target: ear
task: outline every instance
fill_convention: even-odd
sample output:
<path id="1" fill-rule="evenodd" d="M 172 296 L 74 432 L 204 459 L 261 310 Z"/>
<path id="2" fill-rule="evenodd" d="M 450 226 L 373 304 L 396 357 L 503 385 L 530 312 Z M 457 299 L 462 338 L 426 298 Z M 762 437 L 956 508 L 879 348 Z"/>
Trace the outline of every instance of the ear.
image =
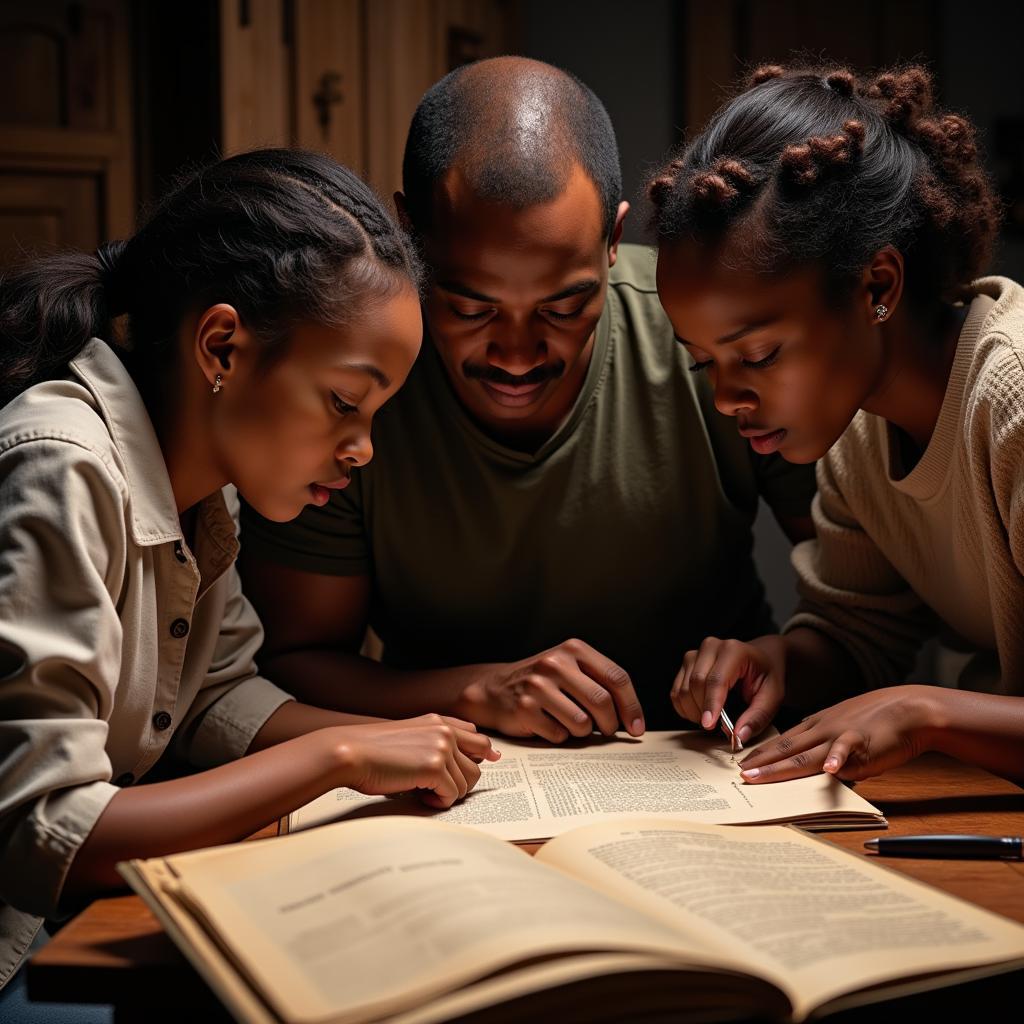
<path id="1" fill-rule="evenodd" d="M 401 226 L 408 233 L 412 234 L 412 226 L 408 211 L 408 206 L 404 194 L 400 191 L 396 191 L 393 195 L 393 199 L 398 219 Z"/>
<path id="2" fill-rule="evenodd" d="M 902 254 L 892 246 L 885 246 L 875 254 L 862 273 L 859 301 L 870 324 L 880 324 L 892 318 L 902 297 L 905 273 Z M 881 306 L 885 306 L 885 311 L 880 317 L 877 311 Z"/>
<path id="3" fill-rule="evenodd" d="M 216 304 L 202 312 L 197 319 L 194 341 L 195 357 L 201 371 L 212 387 L 218 374 L 226 382 L 238 371 L 239 356 L 247 353 L 254 340 L 243 327 L 238 311 L 230 304 Z"/>
<path id="4" fill-rule="evenodd" d="M 619 205 L 614 226 L 611 235 L 609 246 L 609 267 L 613 267 L 617 259 L 617 251 L 620 244 L 624 226 L 625 219 L 630 209 L 630 204 L 626 201 L 622 201 Z"/>

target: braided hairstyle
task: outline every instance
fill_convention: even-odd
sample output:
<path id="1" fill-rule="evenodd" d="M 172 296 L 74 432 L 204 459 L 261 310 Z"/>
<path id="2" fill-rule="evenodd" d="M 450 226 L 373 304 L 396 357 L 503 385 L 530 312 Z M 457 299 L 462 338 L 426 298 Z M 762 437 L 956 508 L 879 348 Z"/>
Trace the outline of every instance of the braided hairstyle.
<path id="1" fill-rule="evenodd" d="M 141 229 L 130 240 L 107 243 L 93 254 L 67 252 L 36 260 L 0 277 L 0 406 L 37 381 L 62 374 L 66 365 L 94 335 L 111 340 L 112 320 L 127 314 L 128 351 L 123 356 L 136 379 L 154 377 L 173 355 L 178 328 L 186 312 L 220 302 L 231 303 L 263 345 L 267 362 L 283 354 L 291 327 L 302 321 L 339 327 L 351 319 L 363 298 L 386 296 L 409 284 L 419 289 L 422 272 L 413 248 L 366 183 L 328 157 L 299 150 L 269 149 L 241 154 L 189 173 L 157 204 Z"/>
<path id="2" fill-rule="evenodd" d="M 842 300 L 874 254 L 890 244 L 904 256 L 907 296 L 921 307 L 960 298 L 988 261 L 999 225 L 1000 207 L 988 178 L 981 166 L 972 125 L 965 118 L 935 108 L 931 74 L 920 66 L 899 67 L 865 79 L 844 68 L 770 65 L 756 68 L 740 92 L 727 102 L 683 152 L 650 180 L 647 191 L 653 207 L 652 225 L 662 242 L 686 238 L 715 247 L 728 239 L 728 258 L 758 272 L 782 273 L 795 266 L 821 266 L 830 297 Z"/>

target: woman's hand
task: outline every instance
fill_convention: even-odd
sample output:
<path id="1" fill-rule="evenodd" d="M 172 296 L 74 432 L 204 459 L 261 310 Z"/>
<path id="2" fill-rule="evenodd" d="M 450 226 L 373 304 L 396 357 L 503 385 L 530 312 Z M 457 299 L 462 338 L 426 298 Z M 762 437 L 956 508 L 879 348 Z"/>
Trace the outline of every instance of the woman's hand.
<path id="1" fill-rule="evenodd" d="M 711 637 L 704 640 L 699 649 L 687 651 L 670 693 L 673 705 L 681 716 L 701 724 L 703 728 L 709 730 L 715 727 L 729 691 L 740 684 L 743 699 L 749 705 L 735 723 L 737 740 L 744 742 L 762 732 L 772 721 L 783 699 L 785 674 L 785 640 L 779 636 L 764 636 L 748 643 Z"/>
<path id="2" fill-rule="evenodd" d="M 489 738 L 477 732 L 475 725 L 456 718 L 427 714 L 416 718 L 359 725 L 337 727 L 336 732 L 341 769 L 339 784 L 372 795 L 391 794 L 413 789 L 423 790 L 422 800 L 431 807 L 446 808 L 465 796 L 480 778 L 479 762 L 483 760 L 495 761 L 501 756 L 492 746 Z"/>
<path id="3" fill-rule="evenodd" d="M 757 783 L 782 781 L 815 774 L 824 771 L 846 780 L 862 780 L 908 761 L 929 749 L 929 737 L 934 727 L 933 702 L 935 688 L 922 685 L 901 685 L 861 694 L 808 717 L 778 738 L 765 743 L 741 761 L 741 775 L 746 782 Z"/>

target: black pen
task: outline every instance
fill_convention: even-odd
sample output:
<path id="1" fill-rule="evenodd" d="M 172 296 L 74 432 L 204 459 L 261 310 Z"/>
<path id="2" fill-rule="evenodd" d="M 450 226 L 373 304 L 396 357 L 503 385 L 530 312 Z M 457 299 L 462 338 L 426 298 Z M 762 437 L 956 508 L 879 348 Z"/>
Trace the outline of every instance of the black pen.
<path id="1" fill-rule="evenodd" d="M 1024 840 L 1019 836 L 954 835 L 925 835 L 884 837 L 872 839 L 865 842 L 864 846 L 880 855 L 925 858 L 1024 860 Z"/>

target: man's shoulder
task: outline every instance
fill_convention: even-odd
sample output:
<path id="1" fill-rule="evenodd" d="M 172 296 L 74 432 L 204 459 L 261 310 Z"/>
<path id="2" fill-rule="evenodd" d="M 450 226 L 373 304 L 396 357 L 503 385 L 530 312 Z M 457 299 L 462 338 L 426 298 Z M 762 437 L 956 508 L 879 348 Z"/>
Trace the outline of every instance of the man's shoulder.
<path id="1" fill-rule="evenodd" d="M 651 246 L 629 243 L 619 245 L 616 264 L 611 268 L 609 279 L 610 287 L 617 290 L 626 289 L 653 296 L 657 302 L 656 278 L 657 250 Z"/>
<path id="2" fill-rule="evenodd" d="M 615 347 L 619 350 L 624 342 L 634 357 L 646 365 L 645 375 L 653 374 L 660 379 L 667 373 L 674 373 L 685 363 L 678 345 L 671 343 L 674 336 L 673 328 L 660 302 L 656 286 L 657 251 L 651 247 L 632 244 L 619 246 L 618 258 L 609 278 L 608 314 Z"/>

